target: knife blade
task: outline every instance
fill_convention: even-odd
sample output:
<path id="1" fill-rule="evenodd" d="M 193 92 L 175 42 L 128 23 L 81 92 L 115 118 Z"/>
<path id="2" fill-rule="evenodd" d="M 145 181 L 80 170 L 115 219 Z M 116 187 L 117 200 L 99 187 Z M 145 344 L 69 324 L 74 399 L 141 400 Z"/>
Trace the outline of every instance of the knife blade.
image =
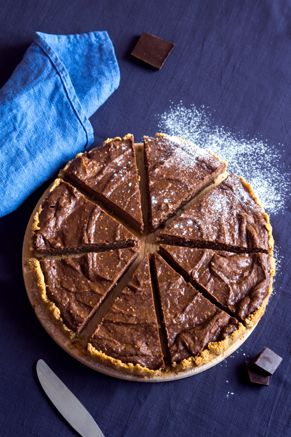
<path id="1" fill-rule="evenodd" d="M 73 428 L 83 437 L 104 437 L 104 435 L 99 427 L 91 415 L 76 397 L 42 359 L 37 361 L 36 368 L 37 375 L 41 385 L 47 396 L 62 415 Z"/>

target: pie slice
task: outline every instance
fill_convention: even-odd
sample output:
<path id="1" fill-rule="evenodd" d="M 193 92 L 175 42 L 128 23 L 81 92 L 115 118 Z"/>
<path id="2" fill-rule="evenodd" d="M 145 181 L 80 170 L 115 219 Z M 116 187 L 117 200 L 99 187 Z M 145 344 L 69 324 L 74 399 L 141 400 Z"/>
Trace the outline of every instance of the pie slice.
<path id="1" fill-rule="evenodd" d="M 154 258 L 155 270 L 163 315 L 163 320 L 167 335 L 168 346 L 172 364 L 179 363 L 183 360 L 200 355 L 203 350 L 211 343 L 221 341 L 238 329 L 239 323 L 225 312 L 218 308 L 208 300 L 171 267 L 159 255 L 153 255 Z"/>
<path id="2" fill-rule="evenodd" d="M 62 320 L 66 327 L 73 331 L 78 331 L 93 309 L 100 305 L 100 304 L 116 281 L 126 269 L 136 255 L 135 249 L 131 248 L 125 249 L 113 250 L 100 253 L 91 253 L 75 256 L 70 256 L 59 258 L 46 258 L 39 260 L 34 259 L 34 268 L 38 278 L 38 283 L 42 284 L 41 293 L 43 300 L 49 304 L 56 317 Z"/>
<path id="3" fill-rule="evenodd" d="M 182 269 L 189 279 L 193 280 L 218 302 L 241 319 L 245 319 L 262 305 L 264 300 L 269 295 L 271 284 L 271 277 L 273 273 L 270 256 L 264 253 L 233 253 L 225 251 L 179 247 L 165 245 L 161 247 L 161 251 L 165 257 L 176 264 L 178 269 Z"/>
<path id="4" fill-rule="evenodd" d="M 258 250 L 268 251 L 272 244 L 269 240 L 271 234 L 268 216 L 263 212 L 261 207 L 252 192 L 249 185 L 241 178 L 235 175 L 230 175 L 226 180 L 203 196 L 193 204 L 185 207 L 184 211 L 170 222 L 161 232 L 161 238 L 164 242 L 175 243 L 190 245 L 194 243 L 199 244 L 203 247 L 209 243 L 217 249 L 240 248 L 251 250 L 257 249 Z"/>
<path id="5" fill-rule="evenodd" d="M 89 351 L 94 355 L 104 358 L 104 353 L 109 361 L 113 359 L 118 360 L 124 364 L 139 365 L 148 369 L 153 370 L 158 369 L 163 366 L 163 358 L 159 335 L 159 329 L 155 309 L 148 259 L 144 259 L 135 272 L 131 280 L 114 302 L 113 305 L 91 338 L 89 347 Z"/>
<path id="6" fill-rule="evenodd" d="M 110 216 L 96 204 L 90 201 L 71 185 L 58 178 L 34 219 L 33 229 L 34 231 L 34 248 L 41 253 L 56 252 L 64 253 L 71 250 L 80 251 L 87 247 L 92 250 L 106 249 L 133 246 L 137 238 L 123 226 Z"/>
<path id="7" fill-rule="evenodd" d="M 147 170 L 149 198 L 150 200 L 150 220 L 153 230 L 174 214 L 176 210 L 192 198 L 200 191 L 214 181 L 226 168 L 226 163 L 217 158 L 208 152 L 185 140 L 179 139 L 162 134 L 157 134 L 155 138 L 148 137 L 144 137 L 145 162 Z"/>
<path id="8" fill-rule="evenodd" d="M 133 226 L 138 230 L 142 231 L 143 225 L 140 192 L 139 189 L 139 177 L 137 169 L 133 135 L 129 134 L 122 138 L 118 137 L 108 140 L 100 147 L 95 148 L 86 153 L 80 154 L 67 165 L 64 170 L 64 175 L 77 186 L 79 186 L 88 191 L 94 196 L 104 203 L 107 207 L 123 217 L 125 221 Z"/>

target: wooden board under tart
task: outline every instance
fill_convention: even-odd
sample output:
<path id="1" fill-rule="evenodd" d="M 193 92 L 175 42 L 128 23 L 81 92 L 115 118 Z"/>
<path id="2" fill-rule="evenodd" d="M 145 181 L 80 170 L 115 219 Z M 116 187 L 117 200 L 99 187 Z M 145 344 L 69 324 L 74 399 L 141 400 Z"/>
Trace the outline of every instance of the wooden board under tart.
<path id="1" fill-rule="evenodd" d="M 131 133 L 121 138 L 109 139 L 101 146 L 76 157 L 66 165 L 52 185 L 46 190 L 33 211 L 25 233 L 23 249 L 23 273 L 28 296 L 38 318 L 51 337 L 68 353 L 86 365 L 100 372 L 123 379 L 154 382 L 179 379 L 200 373 L 220 362 L 236 350 L 249 336 L 264 313 L 272 288 L 272 280 L 275 272 L 272 231 L 268 217 L 250 185 L 241 177 L 226 173 L 227 164 L 211 153 L 196 147 L 191 142 L 161 134 L 145 138 L 143 143 L 135 144 Z"/>

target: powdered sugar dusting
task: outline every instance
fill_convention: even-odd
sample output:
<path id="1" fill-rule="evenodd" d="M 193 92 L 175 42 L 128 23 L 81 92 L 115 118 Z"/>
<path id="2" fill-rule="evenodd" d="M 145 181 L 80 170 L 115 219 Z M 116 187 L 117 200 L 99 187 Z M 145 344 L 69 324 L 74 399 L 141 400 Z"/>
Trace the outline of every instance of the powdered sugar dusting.
<path id="1" fill-rule="evenodd" d="M 204 162 L 211 161 L 213 162 L 213 158 L 211 154 L 206 150 L 200 147 L 192 141 L 188 139 L 175 136 L 170 136 L 169 138 L 173 153 L 170 163 L 177 162 L 185 167 L 185 171 L 189 167 L 193 166 L 194 162 L 202 158 Z"/>
<path id="2" fill-rule="evenodd" d="M 209 207 L 212 213 L 217 213 L 215 214 L 210 214 L 208 218 L 211 222 L 214 220 L 220 219 L 221 222 L 221 217 L 227 217 L 231 206 L 229 198 L 218 191 L 214 191 L 212 192 L 211 192 L 208 199 L 209 203 Z"/>
<path id="3" fill-rule="evenodd" d="M 276 261 L 276 274 L 273 285 L 272 291 L 271 298 L 277 294 L 277 284 L 278 280 L 280 283 L 281 278 L 283 277 L 284 271 L 282 267 L 284 264 L 285 260 L 280 247 L 276 244 L 275 243 L 274 250 L 274 257 Z"/>
<path id="4" fill-rule="evenodd" d="M 279 246 L 275 244 L 274 249 L 274 257 L 276 260 L 276 276 L 278 279 L 278 276 L 282 274 L 282 266 L 284 263 L 284 255 L 283 257 L 282 252 L 279 247 Z"/>
<path id="5" fill-rule="evenodd" d="M 160 130 L 170 135 L 181 137 L 191 141 L 200 148 L 212 151 L 222 158 L 228 161 L 229 170 L 244 177 L 253 187 L 257 195 L 269 213 L 275 213 L 284 210 L 286 197 L 291 187 L 289 174 L 281 168 L 279 164 L 281 157 L 280 153 L 275 146 L 269 144 L 261 140 L 236 137 L 221 127 L 215 126 L 211 123 L 211 119 L 205 109 L 200 109 L 193 105 L 187 108 L 181 101 L 178 105 L 172 106 L 169 110 L 160 116 L 159 125 Z M 190 143 L 186 142 L 188 149 L 191 154 Z M 192 146 L 193 150 L 197 153 L 198 148 Z"/>

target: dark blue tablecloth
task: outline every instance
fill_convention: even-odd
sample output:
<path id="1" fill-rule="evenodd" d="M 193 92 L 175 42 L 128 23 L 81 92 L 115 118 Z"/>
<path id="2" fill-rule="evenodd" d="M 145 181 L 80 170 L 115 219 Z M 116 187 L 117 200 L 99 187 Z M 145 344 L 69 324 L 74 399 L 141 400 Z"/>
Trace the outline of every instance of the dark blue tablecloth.
<path id="1" fill-rule="evenodd" d="M 216 124 L 225 126 L 231 132 L 265 139 L 280 148 L 285 166 L 291 167 L 291 3 L 287 1 L 232 1 L 187 0 L 167 1 L 62 0 L 2 1 L 0 12 L 0 86 L 6 81 L 31 41 L 36 30 L 54 33 L 72 33 L 103 29 L 108 31 L 115 45 L 122 76 L 120 88 L 92 118 L 97 142 L 105 137 L 133 132 L 139 140 L 143 133 L 153 134 L 157 129 L 158 115 L 169 109 L 170 101 L 206 106 L 211 109 Z M 72 359 L 55 344 L 40 326 L 27 299 L 21 274 L 21 247 L 25 227 L 33 207 L 45 187 L 41 188 L 19 210 L 0 221 L 0 281 L 1 289 L 0 312 L 0 436 L 67 436 L 74 435 L 44 396 L 35 378 L 34 365 L 38 358 L 43 357 L 89 409 L 107 436 L 269 436 L 291 436 L 291 393 L 290 368 L 291 285 L 290 245 L 291 200 L 284 210 L 271 216 L 276 241 L 280 249 L 282 264 L 276 283 L 276 293 L 272 298 L 264 318 L 242 348 L 224 363 L 200 375 L 173 383 L 153 384 L 130 383 L 113 379 L 91 371 Z M 128 55 L 136 36 L 145 31 L 152 32 L 176 43 L 176 47 L 161 72 L 155 72 L 131 61 Z M 249 385 L 244 378 L 243 363 L 246 355 L 254 355 L 267 345 L 283 356 L 284 360 L 268 388 Z"/>

